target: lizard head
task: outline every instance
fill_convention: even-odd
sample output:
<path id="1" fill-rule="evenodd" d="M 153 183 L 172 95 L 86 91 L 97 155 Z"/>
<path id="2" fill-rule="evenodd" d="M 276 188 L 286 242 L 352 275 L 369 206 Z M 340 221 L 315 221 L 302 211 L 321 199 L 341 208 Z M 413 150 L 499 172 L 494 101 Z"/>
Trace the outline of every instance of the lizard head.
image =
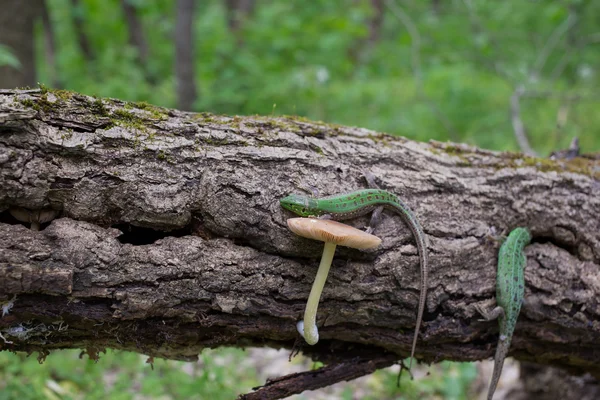
<path id="1" fill-rule="evenodd" d="M 310 197 L 303 195 L 292 194 L 279 200 L 282 207 L 302 217 L 318 216 L 324 213 L 319 211 L 317 205 L 317 201 Z"/>

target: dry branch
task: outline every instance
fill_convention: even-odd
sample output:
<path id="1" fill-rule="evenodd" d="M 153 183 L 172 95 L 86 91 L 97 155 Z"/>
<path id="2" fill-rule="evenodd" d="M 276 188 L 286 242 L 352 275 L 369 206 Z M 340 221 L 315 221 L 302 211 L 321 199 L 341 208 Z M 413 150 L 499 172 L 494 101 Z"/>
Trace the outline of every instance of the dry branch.
<path id="1" fill-rule="evenodd" d="M 427 363 L 444 359 L 467 361 L 491 357 L 497 340 L 497 324 L 480 321 L 474 306 L 494 298 L 497 243 L 489 237 L 522 225 L 530 228 L 535 240 L 527 247 L 526 296 L 510 353 L 519 359 L 600 375 L 600 161 L 581 157 L 566 161 L 542 159 L 445 143 L 419 143 L 366 130 L 312 122 L 296 118 L 235 117 L 195 114 L 108 99 L 101 100 L 67 92 L 0 90 L 0 301 L 7 311 L 0 321 L 1 349 L 43 352 L 61 348 L 85 348 L 93 353 L 108 346 L 166 358 L 193 360 L 203 348 L 227 345 L 291 347 L 296 339 L 295 322 L 300 319 L 316 269 L 320 245 L 294 236 L 286 229 L 286 215 L 276 200 L 300 187 L 316 187 L 323 196 L 364 187 L 360 172 L 366 168 L 380 178 L 380 184 L 403 197 L 419 217 L 429 240 L 431 271 L 425 318 L 416 356 Z M 320 343 L 302 350 L 318 359 L 333 362 L 351 357 L 381 359 L 390 353 L 402 357 L 409 353 L 418 297 L 418 255 L 408 228 L 396 217 L 388 216 L 376 232 L 384 241 L 377 251 L 338 250 L 319 308 Z M 9 213 L 10 207 L 59 210 L 59 216 L 36 232 L 17 222 Z M 367 218 L 352 222 L 357 227 L 366 224 Z"/>

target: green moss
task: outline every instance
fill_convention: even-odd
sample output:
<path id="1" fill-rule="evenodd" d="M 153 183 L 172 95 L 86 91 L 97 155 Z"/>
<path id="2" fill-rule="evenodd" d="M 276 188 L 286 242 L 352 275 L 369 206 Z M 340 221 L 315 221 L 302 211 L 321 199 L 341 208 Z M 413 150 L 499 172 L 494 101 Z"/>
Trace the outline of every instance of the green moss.
<path id="1" fill-rule="evenodd" d="M 388 135 L 380 133 L 381 134 L 368 134 L 367 137 L 377 143 L 379 143 L 387 147 L 389 147 L 390 146 L 389 139 L 392 138 Z"/>
<path id="2" fill-rule="evenodd" d="M 440 154 L 444 153 L 450 156 L 458 158 L 460 161 L 455 164 L 458 166 L 465 167 L 469 167 L 473 165 L 471 161 L 468 156 L 473 154 L 473 150 L 452 144 L 443 144 L 437 148 L 435 154 Z"/>
<path id="3" fill-rule="evenodd" d="M 232 118 L 228 116 L 222 115 L 218 115 L 206 112 L 197 113 L 191 116 L 191 120 L 195 123 L 204 124 L 210 124 L 226 126 L 230 126 L 233 128 L 239 128 L 241 119 L 240 117 Z"/>
<path id="4" fill-rule="evenodd" d="M 293 126 L 298 128 L 296 122 L 300 122 L 308 124 L 315 127 L 321 127 L 326 129 L 324 130 L 314 128 L 311 132 L 303 132 L 312 135 L 319 135 L 327 133 L 331 136 L 338 135 L 342 133 L 344 127 L 345 126 L 333 123 L 328 123 L 321 121 L 317 121 L 311 120 L 305 117 L 300 116 L 296 116 L 284 115 L 279 121 L 283 120 L 291 122 L 286 126 Z"/>
<path id="5" fill-rule="evenodd" d="M 284 118 L 275 119 L 269 118 L 265 118 L 261 126 L 264 128 L 269 128 L 274 130 L 276 129 L 281 131 L 285 131 L 298 133 L 302 132 L 301 128 L 295 123 L 284 117 Z"/>
<path id="6" fill-rule="evenodd" d="M 39 85 L 40 90 L 42 95 L 47 94 L 50 90 L 47 86 L 41 83 Z"/>
<path id="7" fill-rule="evenodd" d="M 149 112 L 154 119 L 161 120 L 166 120 L 168 117 L 168 112 L 166 109 L 158 107 L 142 101 L 142 102 L 127 103 L 125 106 L 128 109 L 136 108 L 142 110 Z"/>
<path id="8" fill-rule="evenodd" d="M 496 169 L 509 168 L 520 168 L 531 167 L 542 172 L 555 172 L 560 173 L 569 172 L 594 177 L 594 162 L 585 158 L 579 157 L 569 160 L 554 160 L 547 158 L 534 157 L 525 155 L 521 153 L 507 152 L 502 153 L 503 160 L 494 166 Z"/>
<path id="9" fill-rule="evenodd" d="M 40 94 L 43 96 L 48 94 L 52 94 L 56 96 L 57 98 L 62 100 L 65 101 L 71 99 L 74 95 L 78 95 L 78 93 L 66 90 L 60 89 L 52 89 L 45 85 L 40 83 L 39 86 L 40 90 Z"/>
<path id="10" fill-rule="evenodd" d="M 204 140 L 204 143 L 213 146 L 222 146 L 232 144 L 228 139 L 212 139 L 208 138 Z"/>
<path id="11" fill-rule="evenodd" d="M 36 104 L 32 99 L 24 99 L 20 100 L 20 103 L 27 107 L 31 108 L 35 108 Z"/>
<path id="12" fill-rule="evenodd" d="M 73 134 L 73 130 L 71 129 L 64 129 L 61 135 L 61 139 L 66 140 L 72 138 Z"/>
<path id="13" fill-rule="evenodd" d="M 207 123 L 216 123 L 221 122 L 216 119 L 214 114 L 207 112 L 200 112 L 202 113 L 197 113 L 192 116 L 192 120 L 196 122 Z"/>
<path id="14" fill-rule="evenodd" d="M 313 123 L 315 122 L 303 116 L 291 115 L 286 115 L 283 117 L 294 121 L 298 121 L 308 123 Z"/>
<path id="15" fill-rule="evenodd" d="M 441 150 L 447 154 L 453 156 L 460 156 L 466 153 L 471 153 L 471 150 L 467 150 L 459 146 L 455 145 L 445 145 Z"/>
<path id="16" fill-rule="evenodd" d="M 53 89 L 48 91 L 53 94 L 60 100 L 66 101 L 70 99 L 75 95 L 77 95 L 77 93 L 66 90 Z"/>
<path id="17" fill-rule="evenodd" d="M 48 112 L 56 111 L 65 104 L 65 101 L 73 97 L 76 93 L 64 90 L 53 90 L 43 85 L 40 85 L 40 95 L 36 98 L 19 100 L 25 106 L 33 109 L 39 112 L 50 113 Z M 48 95 L 52 95 L 56 98 L 51 101 L 48 99 Z"/>
<path id="18" fill-rule="evenodd" d="M 160 149 L 162 150 L 159 150 L 155 151 L 156 157 L 159 160 L 164 161 L 171 164 L 175 164 L 177 162 L 176 161 L 173 156 L 164 150 Z"/>
<path id="19" fill-rule="evenodd" d="M 540 158 L 528 156 L 522 156 L 519 160 L 522 160 L 524 166 L 530 166 L 535 168 L 540 171 L 547 172 L 564 172 L 566 171 L 585 175 L 592 176 L 591 162 L 583 158 L 577 158 L 570 160 L 554 160 L 546 158 Z"/>
<path id="20" fill-rule="evenodd" d="M 37 104 L 38 106 L 38 110 L 40 110 L 47 113 L 51 111 L 55 110 L 59 107 L 58 106 L 57 102 L 52 102 L 48 101 L 47 96 L 48 95 L 44 95 L 38 100 Z"/>
<path id="21" fill-rule="evenodd" d="M 139 117 L 135 116 L 132 112 L 118 109 L 113 112 L 113 117 L 126 122 L 133 122 L 139 120 Z"/>
<path id="22" fill-rule="evenodd" d="M 146 129 L 145 121 L 131 112 L 124 110 L 118 109 L 112 112 L 112 121 L 121 126 L 134 128 L 145 132 L 147 128 Z"/>
<path id="23" fill-rule="evenodd" d="M 109 116 L 109 112 L 105 106 L 104 105 L 101 99 L 97 98 L 92 102 L 90 102 L 89 108 L 91 112 L 95 114 L 103 117 L 107 117 Z"/>
<path id="24" fill-rule="evenodd" d="M 34 98 L 24 99 L 20 100 L 20 103 L 25 106 L 33 109 L 39 112 L 49 112 L 57 108 L 57 104 L 49 101 L 47 97 L 47 89 L 44 91 L 42 91 L 42 95 L 38 98 Z"/>
<path id="25" fill-rule="evenodd" d="M 314 144 L 311 144 L 310 147 L 312 149 L 317 153 L 321 155 L 325 154 L 324 153 L 321 147 L 318 146 Z"/>

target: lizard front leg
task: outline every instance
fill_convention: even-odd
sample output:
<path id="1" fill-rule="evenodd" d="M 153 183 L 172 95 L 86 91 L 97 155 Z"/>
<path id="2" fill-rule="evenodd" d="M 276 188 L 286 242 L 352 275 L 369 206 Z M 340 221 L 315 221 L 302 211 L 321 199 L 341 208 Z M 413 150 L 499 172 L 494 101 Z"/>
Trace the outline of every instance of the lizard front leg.
<path id="1" fill-rule="evenodd" d="M 475 308 L 483 318 L 479 321 L 492 321 L 505 316 L 505 312 L 503 308 L 499 306 L 494 307 L 496 308 L 486 310 L 485 308 L 479 305 L 476 305 Z"/>
<path id="2" fill-rule="evenodd" d="M 380 206 L 373 210 L 369 224 L 366 230 L 366 233 L 372 234 L 375 228 L 381 221 L 381 217 L 384 207 Z M 367 170 L 363 170 L 363 175 L 367 183 L 368 187 L 372 189 L 380 189 L 376 182 L 375 177 L 371 172 Z"/>

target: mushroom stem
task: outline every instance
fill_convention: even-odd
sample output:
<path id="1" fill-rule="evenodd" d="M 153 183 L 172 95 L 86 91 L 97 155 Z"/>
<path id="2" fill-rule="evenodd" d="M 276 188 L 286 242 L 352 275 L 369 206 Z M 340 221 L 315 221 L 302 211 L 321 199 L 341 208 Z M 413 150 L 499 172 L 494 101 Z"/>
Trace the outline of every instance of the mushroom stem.
<path id="1" fill-rule="evenodd" d="M 321 261 L 314 281 L 311 290 L 307 303 L 304 316 L 304 324 L 303 329 L 305 341 L 310 345 L 313 345 L 317 343 L 319 338 L 316 323 L 316 314 L 321 294 L 324 287 L 336 248 L 336 244 L 331 242 L 325 242 Z"/>

